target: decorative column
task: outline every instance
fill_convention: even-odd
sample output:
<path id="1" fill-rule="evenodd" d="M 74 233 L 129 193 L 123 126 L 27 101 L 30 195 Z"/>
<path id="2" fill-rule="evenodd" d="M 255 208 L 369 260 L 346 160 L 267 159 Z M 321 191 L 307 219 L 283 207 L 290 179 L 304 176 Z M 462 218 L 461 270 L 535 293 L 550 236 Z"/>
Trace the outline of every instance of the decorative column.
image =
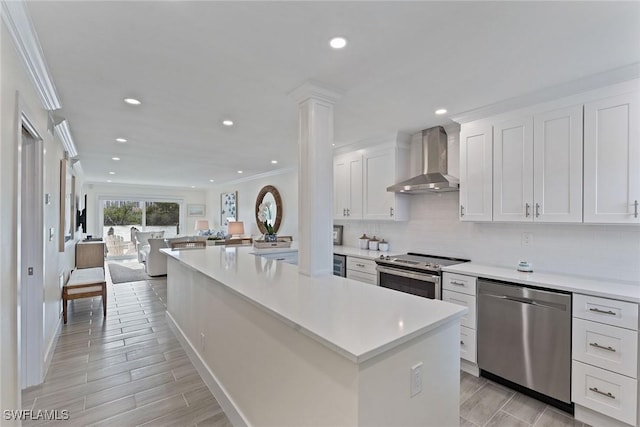
<path id="1" fill-rule="evenodd" d="M 299 103 L 299 160 L 298 179 L 299 269 L 300 273 L 311 276 L 331 275 L 333 271 L 333 148 L 333 105 L 342 96 L 338 93 L 315 83 L 306 82 L 289 94 Z"/>

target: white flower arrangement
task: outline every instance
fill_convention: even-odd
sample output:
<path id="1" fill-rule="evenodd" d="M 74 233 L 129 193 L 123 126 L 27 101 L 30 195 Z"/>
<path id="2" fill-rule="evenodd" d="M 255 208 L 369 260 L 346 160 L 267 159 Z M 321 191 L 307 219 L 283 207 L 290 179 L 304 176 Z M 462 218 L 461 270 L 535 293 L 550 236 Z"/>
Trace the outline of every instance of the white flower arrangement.
<path id="1" fill-rule="evenodd" d="M 275 234 L 273 227 L 271 223 L 271 210 L 272 204 L 269 200 L 259 205 L 258 215 L 258 219 L 263 223 L 266 229 L 266 234 Z"/>

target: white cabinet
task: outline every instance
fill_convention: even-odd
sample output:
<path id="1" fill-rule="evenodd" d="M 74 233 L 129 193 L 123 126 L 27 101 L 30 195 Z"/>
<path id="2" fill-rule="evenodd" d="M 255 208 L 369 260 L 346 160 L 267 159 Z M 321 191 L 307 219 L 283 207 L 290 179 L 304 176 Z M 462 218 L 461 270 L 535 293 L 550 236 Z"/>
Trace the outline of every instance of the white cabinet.
<path id="1" fill-rule="evenodd" d="M 494 162 L 493 217 L 494 221 L 544 222 L 582 222 L 582 106 L 573 106 L 505 122 L 494 126 Z"/>
<path id="2" fill-rule="evenodd" d="M 459 217 L 461 221 L 492 221 L 492 201 L 493 135 L 492 125 L 487 124 L 480 124 L 476 125 L 462 125 L 460 139 L 460 206 Z"/>
<path id="3" fill-rule="evenodd" d="M 334 219 L 362 219 L 363 176 L 362 161 L 362 155 L 359 153 L 348 153 L 334 159 Z"/>
<path id="4" fill-rule="evenodd" d="M 374 260 L 351 256 L 347 256 L 347 273 L 346 277 L 350 279 L 356 280 L 370 284 L 377 285 L 377 277 L 376 264 Z"/>
<path id="5" fill-rule="evenodd" d="M 530 220 L 531 216 L 533 193 L 533 119 L 529 117 L 498 124 L 494 126 L 494 140 L 493 163 L 494 167 L 493 180 L 493 221 L 521 221 Z"/>
<path id="6" fill-rule="evenodd" d="M 387 187 L 405 179 L 408 171 L 409 151 L 407 147 L 383 147 L 364 150 L 363 157 L 364 176 L 363 183 L 363 219 L 405 221 L 409 219 L 409 195 L 400 194 L 386 191 Z"/>
<path id="7" fill-rule="evenodd" d="M 599 100 L 585 104 L 584 117 L 584 221 L 590 223 L 640 223 L 640 149 L 640 115 L 638 99 L 640 95 L 636 92 Z"/>
<path id="8" fill-rule="evenodd" d="M 602 416 L 609 417 L 633 425 L 637 425 L 638 395 L 638 304 L 584 295 L 574 294 L 573 300 L 572 347 L 572 399 L 576 405 L 576 418 L 594 425 L 612 423 Z"/>
<path id="9" fill-rule="evenodd" d="M 344 220 L 349 219 L 404 221 L 409 220 L 410 204 L 410 196 L 386 191 L 387 187 L 407 178 L 409 171 L 409 146 L 393 142 L 341 155 L 334 157 L 334 219 Z"/>
<path id="10" fill-rule="evenodd" d="M 476 324 L 477 320 L 476 309 L 476 287 L 477 277 L 445 272 L 442 279 L 442 300 L 451 303 L 467 307 L 469 311 L 461 320 L 460 342 L 461 358 L 473 364 L 477 362 L 476 343 Z M 467 370 L 465 365 L 461 365 L 462 370 Z M 474 371 L 468 371 L 476 375 Z"/>

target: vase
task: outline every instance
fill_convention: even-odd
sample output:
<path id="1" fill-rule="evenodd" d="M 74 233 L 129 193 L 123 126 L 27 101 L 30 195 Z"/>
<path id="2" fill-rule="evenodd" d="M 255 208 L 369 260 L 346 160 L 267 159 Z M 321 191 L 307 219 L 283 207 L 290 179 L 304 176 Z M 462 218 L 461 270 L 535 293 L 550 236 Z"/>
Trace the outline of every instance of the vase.
<path id="1" fill-rule="evenodd" d="M 264 241 L 267 242 L 277 242 L 277 234 L 265 234 L 264 237 Z"/>

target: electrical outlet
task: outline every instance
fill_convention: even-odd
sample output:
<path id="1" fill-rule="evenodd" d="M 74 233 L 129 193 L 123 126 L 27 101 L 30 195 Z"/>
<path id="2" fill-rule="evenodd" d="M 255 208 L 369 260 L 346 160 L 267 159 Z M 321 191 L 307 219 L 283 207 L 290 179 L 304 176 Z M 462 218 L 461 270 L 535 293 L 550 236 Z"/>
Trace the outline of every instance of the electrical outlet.
<path id="1" fill-rule="evenodd" d="M 524 232 L 526 233 L 522 233 L 522 245 L 525 246 L 531 246 L 533 243 L 533 234 L 528 232 Z"/>
<path id="2" fill-rule="evenodd" d="M 411 367 L 410 372 L 410 396 L 412 397 L 418 394 L 422 391 L 423 379 L 423 372 L 422 368 L 423 364 L 421 362 Z"/>
<path id="3" fill-rule="evenodd" d="M 205 350 L 205 335 L 202 331 L 200 335 L 201 341 L 201 350 L 204 354 Z"/>

